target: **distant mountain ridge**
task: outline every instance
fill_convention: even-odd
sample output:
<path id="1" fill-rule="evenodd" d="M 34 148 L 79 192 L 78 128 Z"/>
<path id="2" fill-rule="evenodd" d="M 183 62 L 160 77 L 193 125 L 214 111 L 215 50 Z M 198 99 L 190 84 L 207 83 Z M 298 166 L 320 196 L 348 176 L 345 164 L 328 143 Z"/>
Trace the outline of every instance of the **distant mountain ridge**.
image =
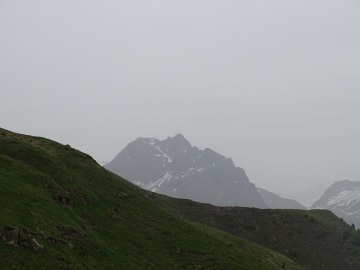
<path id="1" fill-rule="evenodd" d="M 267 208 L 261 197 L 258 193 L 254 184 L 250 182 L 243 169 L 235 166 L 232 160 L 223 156 L 208 148 L 202 150 L 190 144 L 181 133 L 162 141 L 152 138 L 139 138 L 129 144 L 110 162 L 103 167 L 119 175 L 145 189 L 173 197 L 191 199 L 200 202 L 209 203 L 220 206 L 244 206 L 262 208 Z"/>
<path id="2" fill-rule="evenodd" d="M 360 181 L 341 180 L 343 181 L 337 181 L 328 188 L 318 201 L 315 202 L 312 206 L 312 208 L 317 209 L 326 209 L 331 210 L 334 214 L 343 219 L 350 224 L 354 224 L 358 228 L 360 228 Z"/>
<path id="3" fill-rule="evenodd" d="M 307 208 L 295 200 L 283 198 L 280 196 L 276 194 L 266 190 L 259 188 L 257 190 L 263 199 L 268 208 L 275 209 L 300 209 L 304 210 L 307 209 Z"/>

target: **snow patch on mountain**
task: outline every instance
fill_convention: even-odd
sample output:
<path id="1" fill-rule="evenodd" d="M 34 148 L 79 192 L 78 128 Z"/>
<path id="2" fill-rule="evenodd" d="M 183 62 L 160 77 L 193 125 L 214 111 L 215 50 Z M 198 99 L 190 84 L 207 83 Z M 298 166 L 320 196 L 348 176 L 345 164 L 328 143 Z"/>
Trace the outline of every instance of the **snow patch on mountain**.
<path id="1" fill-rule="evenodd" d="M 360 199 L 360 189 L 358 188 L 354 188 L 354 190 L 344 190 L 330 198 L 328 200 L 326 203 L 326 206 L 331 207 L 332 205 L 343 206 L 349 206 L 353 205 L 359 201 Z"/>
<path id="2" fill-rule="evenodd" d="M 170 163 L 172 162 L 172 159 L 165 153 L 160 149 L 161 148 L 157 146 L 154 141 L 150 142 L 149 145 L 150 145 L 157 150 L 160 154 L 161 155 L 156 154 L 158 155 L 153 155 L 156 156 L 160 156 L 164 158 L 165 159 L 167 159 L 167 162 Z"/>
<path id="3" fill-rule="evenodd" d="M 315 202 L 312 207 L 314 209 L 327 209 L 331 211 L 340 218 L 344 218 L 344 220 L 350 224 L 355 224 L 356 228 L 360 228 L 360 182 L 356 181 L 342 180 L 343 181 L 338 181 L 331 185 L 325 192 L 318 201 Z"/>
<path id="4" fill-rule="evenodd" d="M 168 171 L 163 177 L 158 180 L 154 182 L 152 182 L 144 186 L 144 189 L 149 190 L 153 192 L 156 192 L 161 186 L 165 181 L 167 181 L 171 180 L 172 176 L 170 172 Z"/>

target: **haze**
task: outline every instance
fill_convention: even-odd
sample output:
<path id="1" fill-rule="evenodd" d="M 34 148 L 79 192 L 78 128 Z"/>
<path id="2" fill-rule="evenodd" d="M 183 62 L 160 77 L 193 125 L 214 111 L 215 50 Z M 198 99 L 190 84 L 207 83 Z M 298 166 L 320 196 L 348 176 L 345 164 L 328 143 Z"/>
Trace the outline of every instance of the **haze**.
<path id="1" fill-rule="evenodd" d="M 359 125 L 360 105 L 360 0 L 333 0 L 183 1 L 120 1 L 0 0 L 0 89 L 2 96 L 0 103 L 1 127 L 17 132 L 46 137 L 72 146 L 93 156 L 99 163 L 109 161 L 130 142 L 138 137 L 155 137 L 161 139 L 181 133 L 194 145 L 203 148 L 208 147 L 233 159 L 236 165 L 245 169 L 251 181 L 260 187 L 277 192 L 293 192 L 318 183 L 330 183 L 341 179 L 360 180 L 360 129 Z"/>

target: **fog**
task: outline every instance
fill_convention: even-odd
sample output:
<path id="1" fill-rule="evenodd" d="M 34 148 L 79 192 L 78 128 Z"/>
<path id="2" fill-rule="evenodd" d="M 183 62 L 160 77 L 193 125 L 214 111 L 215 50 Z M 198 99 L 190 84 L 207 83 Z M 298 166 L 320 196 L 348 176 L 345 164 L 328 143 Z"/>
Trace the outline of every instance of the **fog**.
<path id="1" fill-rule="evenodd" d="M 200 148 L 208 147 L 233 159 L 236 165 L 245 169 L 250 180 L 258 186 L 276 192 L 294 192 L 317 183 L 330 183 L 341 179 L 360 180 L 360 124 L 360 0 L 331 0 L 185 1 L 128 1 L 0 0 L 0 127 L 17 132 L 46 137 L 70 145 L 93 156 L 99 163 L 109 161 L 130 142 L 138 137 L 153 137 L 161 139 L 181 133 L 194 145 Z"/>

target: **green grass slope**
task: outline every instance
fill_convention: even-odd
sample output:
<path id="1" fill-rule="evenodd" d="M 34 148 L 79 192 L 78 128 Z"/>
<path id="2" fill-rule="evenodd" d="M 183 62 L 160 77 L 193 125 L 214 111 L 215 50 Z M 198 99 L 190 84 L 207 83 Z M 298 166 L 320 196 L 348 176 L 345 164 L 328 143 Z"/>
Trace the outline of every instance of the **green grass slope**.
<path id="1" fill-rule="evenodd" d="M 328 270 L 351 270 L 360 269 L 360 230 L 356 230 L 327 210 L 284 210 L 262 209 L 235 207 L 218 207 L 208 204 L 202 204 L 187 200 L 175 199 L 160 195 L 152 195 L 152 200 L 162 207 L 186 219 L 213 227 L 247 239 L 272 249 L 281 253 L 295 261 L 306 269 L 310 269 L 317 270 L 321 269 Z"/>
<path id="2" fill-rule="evenodd" d="M 227 269 L 302 269 L 298 265 L 284 256 L 254 243 L 218 230 L 184 220 L 166 211 L 154 203 L 137 188 L 102 168 L 89 156 L 74 149 L 43 138 L 27 136 L 0 129 L 0 269 Z"/>

